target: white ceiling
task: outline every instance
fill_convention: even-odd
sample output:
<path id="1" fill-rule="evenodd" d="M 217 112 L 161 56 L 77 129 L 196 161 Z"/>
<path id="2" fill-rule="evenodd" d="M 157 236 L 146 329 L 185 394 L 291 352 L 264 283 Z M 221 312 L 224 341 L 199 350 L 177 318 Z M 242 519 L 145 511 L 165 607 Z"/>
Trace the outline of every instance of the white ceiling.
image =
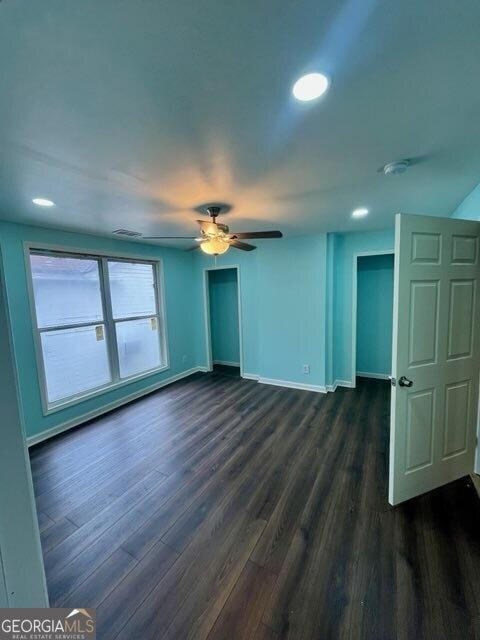
<path id="1" fill-rule="evenodd" d="M 235 231 L 279 228 L 288 236 L 311 232 L 378 229 L 391 226 L 396 211 L 449 215 L 480 179 L 480 2 L 476 0 L 295 0 L 164 0 L 3 0 L 0 4 L 0 218 L 103 234 L 121 226 L 148 234 L 195 235 L 196 206 L 207 201 L 224 201 L 234 205 L 226 220 Z M 296 103 L 289 93 L 295 78 L 308 71 L 324 71 L 332 77 L 331 91 L 317 103 Z M 405 157 L 415 161 L 406 175 L 387 178 L 376 171 L 386 162 Z M 36 208 L 30 200 L 37 195 L 53 199 L 58 206 L 50 210 Z M 351 210 L 366 205 L 372 212 L 365 220 L 351 220 Z"/>

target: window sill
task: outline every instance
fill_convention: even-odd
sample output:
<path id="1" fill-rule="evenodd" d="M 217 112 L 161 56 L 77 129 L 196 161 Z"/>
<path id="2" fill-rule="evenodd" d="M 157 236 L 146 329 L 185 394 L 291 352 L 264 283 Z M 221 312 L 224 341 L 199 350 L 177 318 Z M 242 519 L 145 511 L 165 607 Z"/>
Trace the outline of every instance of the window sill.
<path id="1" fill-rule="evenodd" d="M 43 415 L 47 416 L 72 406 L 77 405 L 85 401 L 133 383 L 170 369 L 169 363 L 168 363 L 157 368 L 146 371 L 107 385 L 93 389 L 89 391 L 64 400 L 60 400 L 50 404 L 43 409 Z"/>

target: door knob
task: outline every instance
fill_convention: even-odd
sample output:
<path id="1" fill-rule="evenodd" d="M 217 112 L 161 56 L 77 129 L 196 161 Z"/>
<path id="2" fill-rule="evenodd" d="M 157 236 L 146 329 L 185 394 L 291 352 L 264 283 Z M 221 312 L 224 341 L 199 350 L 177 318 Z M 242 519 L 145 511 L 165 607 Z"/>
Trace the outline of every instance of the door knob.
<path id="1" fill-rule="evenodd" d="M 412 387 L 414 382 L 404 376 L 403 376 L 398 380 L 398 384 L 403 387 Z"/>

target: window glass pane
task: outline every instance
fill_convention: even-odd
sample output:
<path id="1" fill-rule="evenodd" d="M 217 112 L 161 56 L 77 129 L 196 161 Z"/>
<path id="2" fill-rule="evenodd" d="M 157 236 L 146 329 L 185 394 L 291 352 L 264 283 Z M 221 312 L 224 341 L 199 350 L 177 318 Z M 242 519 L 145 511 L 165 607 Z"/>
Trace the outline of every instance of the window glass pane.
<path id="1" fill-rule="evenodd" d="M 41 334 L 41 340 L 46 378 L 48 399 L 50 403 L 99 387 L 111 381 L 104 324 L 43 332 Z"/>
<path id="2" fill-rule="evenodd" d="M 103 320 L 98 262 L 92 259 L 72 258 L 32 254 L 30 258 L 36 311 L 39 328 L 53 326 L 57 326 L 90 322 L 94 323 Z"/>
<path id="3" fill-rule="evenodd" d="M 136 320 L 126 321 L 116 323 L 116 330 L 119 358 L 120 376 L 123 378 L 146 371 L 160 366 L 161 359 L 158 330 L 158 319 L 155 317 Z"/>
<path id="4" fill-rule="evenodd" d="M 113 315 L 115 319 L 145 315 L 152 315 L 157 314 L 155 296 L 155 284 L 153 266 L 149 264 L 119 261 L 109 261 L 108 266 Z"/>

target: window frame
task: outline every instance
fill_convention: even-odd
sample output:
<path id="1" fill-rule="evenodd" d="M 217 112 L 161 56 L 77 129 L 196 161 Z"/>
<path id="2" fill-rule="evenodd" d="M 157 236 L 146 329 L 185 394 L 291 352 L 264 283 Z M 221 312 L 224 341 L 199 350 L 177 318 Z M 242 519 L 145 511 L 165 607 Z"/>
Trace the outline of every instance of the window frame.
<path id="1" fill-rule="evenodd" d="M 170 369 L 165 298 L 164 272 L 162 259 L 158 257 L 116 252 L 88 250 L 81 248 L 30 242 L 23 242 L 30 313 L 37 369 L 37 375 L 40 391 L 43 415 L 48 415 L 140 380 Z M 30 255 L 33 253 L 48 254 L 64 257 L 93 259 L 98 261 L 103 319 L 98 322 L 78 323 L 89 326 L 104 325 L 109 367 L 112 380 L 109 383 L 51 403 L 48 399 L 47 386 L 41 339 L 41 333 L 66 328 L 71 325 L 39 328 L 37 320 Z M 148 264 L 153 267 L 156 310 L 156 315 L 139 316 L 143 318 L 157 317 L 158 323 L 158 334 L 160 354 L 163 358 L 160 366 L 124 378 L 120 378 L 116 331 L 116 321 L 113 317 L 108 270 L 108 260 Z"/>

